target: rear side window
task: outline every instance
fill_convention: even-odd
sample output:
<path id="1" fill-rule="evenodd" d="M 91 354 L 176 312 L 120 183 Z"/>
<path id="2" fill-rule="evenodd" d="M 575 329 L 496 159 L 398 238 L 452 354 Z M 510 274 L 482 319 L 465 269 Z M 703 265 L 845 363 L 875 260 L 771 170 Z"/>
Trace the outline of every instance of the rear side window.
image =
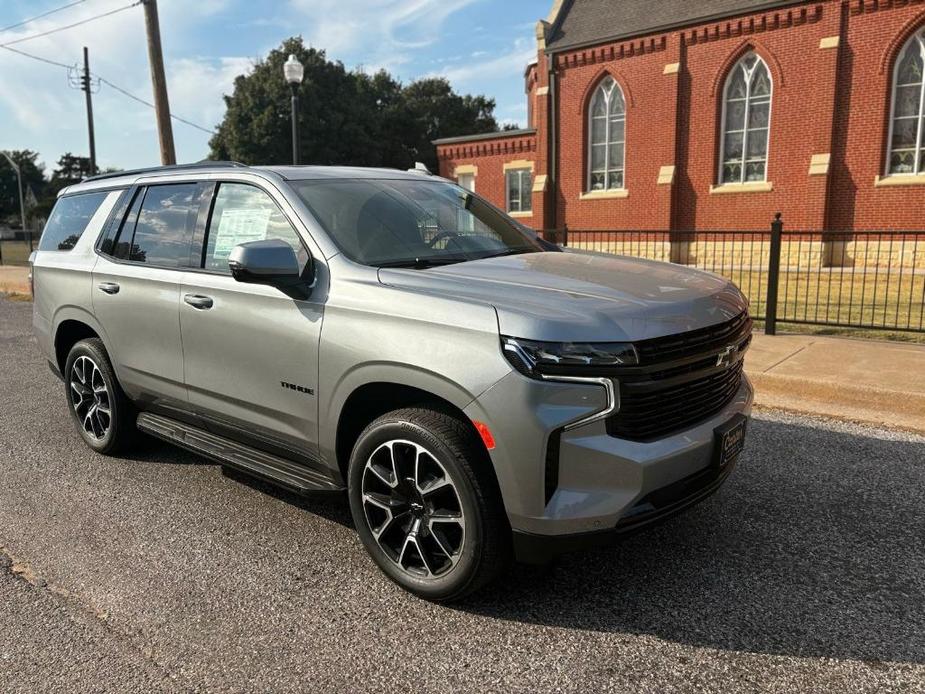
<path id="1" fill-rule="evenodd" d="M 124 223 L 116 245 L 115 256 L 132 261 L 165 267 L 179 267 L 188 265 L 192 232 L 198 210 L 197 184 L 178 184 L 174 185 L 151 186 L 137 194 Z"/>
<path id="2" fill-rule="evenodd" d="M 39 251 L 62 251 L 71 250 L 82 236 L 89 222 L 107 196 L 108 192 L 94 192 L 63 197 L 57 201 L 45 226 L 39 245 Z"/>

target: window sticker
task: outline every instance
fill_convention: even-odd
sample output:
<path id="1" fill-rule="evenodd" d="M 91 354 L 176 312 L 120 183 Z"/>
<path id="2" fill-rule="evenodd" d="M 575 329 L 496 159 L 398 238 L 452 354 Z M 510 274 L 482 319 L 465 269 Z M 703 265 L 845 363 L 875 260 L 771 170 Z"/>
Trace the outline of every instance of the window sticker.
<path id="1" fill-rule="evenodd" d="M 239 244 L 266 239 L 272 209 L 238 209 L 236 210 L 226 210 L 222 213 L 215 238 L 214 250 L 212 254 L 213 260 L 227 259 L 230 255 L 232 249 Z"/>

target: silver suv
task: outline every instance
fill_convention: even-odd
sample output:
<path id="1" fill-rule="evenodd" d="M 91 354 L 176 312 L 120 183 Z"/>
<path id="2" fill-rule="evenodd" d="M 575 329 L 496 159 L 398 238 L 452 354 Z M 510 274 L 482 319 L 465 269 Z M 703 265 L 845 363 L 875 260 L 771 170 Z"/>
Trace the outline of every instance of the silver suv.
<path id="1" fill-rule="evenodd" d="M 477 196 L 444 179 L 413 172 L 327 167 L 256 167 L 213 163 L 102 175 L 63 190 L 32 259 L 35 335 L 54 372 L 61 376 L 76 429 L 91 449 L 107 455 L 128 450 L 140 430 L 299 493 L 346 491 L 357 530 L 374 561 L 395 583 L 430 600 L 454 600 L 497 577 L 510 559 L 542 563 L 557 554 L 606 542 L 656 522 L 712 494 L 729 476 L 743 447 L 753 391 L 741 368 L 752 330 L 746 300 L 733 285 L 717 276 L 663 263 L 591 253 L 562 252 Z"/>

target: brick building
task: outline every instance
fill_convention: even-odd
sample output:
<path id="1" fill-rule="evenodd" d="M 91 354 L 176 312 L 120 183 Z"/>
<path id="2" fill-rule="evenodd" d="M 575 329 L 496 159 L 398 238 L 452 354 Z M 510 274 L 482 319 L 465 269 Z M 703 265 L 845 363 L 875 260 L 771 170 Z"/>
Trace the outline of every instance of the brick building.
<path id="1" fill-rule="evenodd" d="M 534 228 L 673 230 L 728 229 L 765 229 L 776 211 L 782 211 L 789 229 L 872 230 L 922 229 L 925 225 L 925 0 L 821 0 L 810 2 L 750 0 L 556 0 L 548 18 L 537 23 L 537 60 L 525 69 L 528 129 L 436 141 L 441 175 L 458 180 Z"/>

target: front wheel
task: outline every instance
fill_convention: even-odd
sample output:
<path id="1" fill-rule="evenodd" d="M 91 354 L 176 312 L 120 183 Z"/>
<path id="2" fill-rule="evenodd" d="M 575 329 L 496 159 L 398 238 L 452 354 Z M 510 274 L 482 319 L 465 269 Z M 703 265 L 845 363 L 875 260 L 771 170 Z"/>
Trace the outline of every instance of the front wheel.
<path id="1" fill-rule="evenodd" d="M 487 454 L 467 423 L 450 414 L 426 408 L 409 408 L 383 415 L 362 432 L 352 453 L 348 475 L 351 511 L 362 543 L 383 572 L 402 587 L 428 600 L 445 601 L 460 599 L 491 581 L 510 562 L 510 532 Z"/>

